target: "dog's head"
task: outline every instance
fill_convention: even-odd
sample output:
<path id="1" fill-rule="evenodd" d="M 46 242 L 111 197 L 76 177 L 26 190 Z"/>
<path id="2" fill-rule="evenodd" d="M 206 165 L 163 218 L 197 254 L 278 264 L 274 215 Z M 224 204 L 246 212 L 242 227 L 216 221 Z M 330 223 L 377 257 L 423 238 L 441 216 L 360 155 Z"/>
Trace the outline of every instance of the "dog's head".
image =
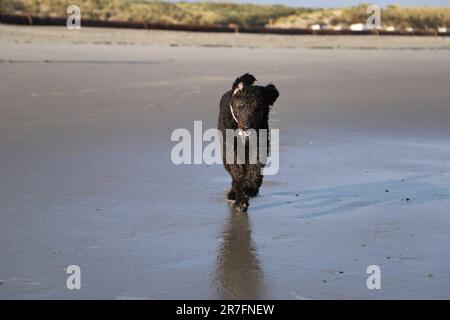
<path id="1" fill-rule="evenodd" d="M 251 129 L 259 130 L 268 119 L 270 108 L 279 96 L 279 92 L 273 84 L 270 84 L 266 86 L 259 86 L 253 85 L 256 80 L 254 76 L 247 73 L 235 80 L 232 87 L 232 95 L 230 103 L 230 109 L 234 120 L 237 124 L 238 128 L 244 131 Z"/>

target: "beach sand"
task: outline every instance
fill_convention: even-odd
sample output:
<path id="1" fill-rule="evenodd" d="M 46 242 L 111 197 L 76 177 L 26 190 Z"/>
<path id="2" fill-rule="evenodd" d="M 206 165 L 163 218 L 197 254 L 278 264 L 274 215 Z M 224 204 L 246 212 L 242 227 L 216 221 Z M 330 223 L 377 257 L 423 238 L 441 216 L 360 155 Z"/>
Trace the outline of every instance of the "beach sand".
<path id="1" fill-rule="evenodd" d="M 151 31 L 82 29 L 83 34 L 59 28 L 0 26 L 0 299 L 96 299 L 215 299 L 219 298 L 346 299 L 450 299 L 450 89 L 450 59 L 448 38 L 426 37 L 336 37 L 233 35 Z M 195 120 L 203 120 L 203 130 L 216 127 L 220 96 L 230 88 L 235 78 L 246 72 L 254 74 L 260 84 L 274 83 L 281 94 L 271 113 L 271 126 L 280 130 L 280 173 L 266 177 L 259 196 L 252 199 L 248 214 L 235 213 L 224 199 L 231 180 L 221 165 L 174 165 L 170 159 L 172 130 L 179 128 L 193 129 Z M 67 290 L 65 267 L 77 264 L 81 269 L 81 290 Z M 366 268 L 377 264 L 381 270 L 381 290 L 368 290 Z"/>

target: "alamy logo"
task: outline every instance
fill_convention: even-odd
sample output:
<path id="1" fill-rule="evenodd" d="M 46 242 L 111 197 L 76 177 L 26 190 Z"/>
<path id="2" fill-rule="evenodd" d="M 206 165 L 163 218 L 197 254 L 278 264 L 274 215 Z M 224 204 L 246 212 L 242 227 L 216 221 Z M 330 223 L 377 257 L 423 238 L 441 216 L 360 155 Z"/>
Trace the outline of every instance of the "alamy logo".
<path id="1" fill-rule="evenodd" d="M 224 160 L 226 164 L 255 164 L 260 163 L 264 165 L 263 172 L 264 175 L 274 175 L 278 173 L 279 167 L 279 129 L 273 129 L 270 130 L 264 129 L 257 130 L 251 129 L 244 131 L 239 129 L 235 130 L 231 129 L 227 129 L 224 138 L 221 131 L 217 129 L 208 129 L 203 133 L 202 121 L 194 121 L 194 127 L 193 138 L 189 130 L 182 128 L 175 129 L 171 135 L 171 142 L 179 142 L 172 147 L 171 155 L 171 159 L 173 163 L 177 165 L 184 164 L 223 164 Z M 203 148 L 204 142 L 209 143 Z M 223 150 L 225 150 L 225 157 L 223 157 Z"/>
<path id="2" fill-rule="evenodd" d="M 370 290 L 377 289 L 381 289 L 381 270 L 379 266 L 377 265 L 370 265 L 369 267 L 368 265 L 366 272 L 367 274 L 371 274 L 367 279 L 366 284 L 368 289 Z"/>
<path id="3" fill-rule="evenodd" d="M 71 275 L 67 278 L 66 283 L 66 288 L 70 290 L 77 289 L 77 290 L 81 289 L 81 270 L 79 266 L 77 265 L 71 265 L 66 268 L 66 274 L 67 274 Z"/>
<path id="4" fill-rule="evenodd" d="M 366 11 L 368 14 L 372 14 L 368 17 L 366 24 L 368 29 L 377 29 L 381 28 L 381 10 L 379 6 L 377 5 L 369 5 Z"/>
<path id="5" fill-rule="evenodd" d="M 76 30 L 81 29 L 81 10 L 79 6 L 75 5 L 71 5 L 67 8 L 66 13 L 69 14 L 69 15 L 66 21 L 66 25 L 67 29 L 72 30 Z"/>

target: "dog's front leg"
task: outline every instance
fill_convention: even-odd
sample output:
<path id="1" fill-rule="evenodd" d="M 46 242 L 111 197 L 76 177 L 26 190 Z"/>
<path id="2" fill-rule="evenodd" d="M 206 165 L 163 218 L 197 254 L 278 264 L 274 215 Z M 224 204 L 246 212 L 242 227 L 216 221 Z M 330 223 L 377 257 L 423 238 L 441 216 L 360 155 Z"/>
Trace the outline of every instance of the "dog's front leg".
<path id="1" fill-rule="evenodd" d="M 246 192 L 250 197 L 254 197 L 258 195 L 260 187 L 261 186 L 263 181 L 263 177 L 261 174 L 261 165 L 257 164 L 252 164 L 247 166 L 245 182 L 245 186 Z"/>
<path id="2" fill-rule="evenodd" d="M 246 183 L 246 165 L 231 165 L 229 171 L 232 177 L 232 188 L 227 196 L 229 200 L 235 200 L 234 206 L 238 210 L 244 212 L 246 211 L 249 205 L 249 196 Z M 229 198 L 234 197 L 234 199 Z"/>

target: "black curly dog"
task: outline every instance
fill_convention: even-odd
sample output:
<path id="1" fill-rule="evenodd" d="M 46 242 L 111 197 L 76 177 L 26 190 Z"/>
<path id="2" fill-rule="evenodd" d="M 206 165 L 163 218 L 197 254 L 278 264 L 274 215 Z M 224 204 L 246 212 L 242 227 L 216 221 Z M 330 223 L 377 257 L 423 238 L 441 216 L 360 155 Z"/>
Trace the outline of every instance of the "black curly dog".
<path id="1" fill-rule="evenodd" d="M 220 111 L 218 123 L 218 128 L 221 132 L 223 138 L 222 151 L 224 167 L 230 174 L 232 178 L 232 185 L 230 190 L 227 195 L 227 199 L 235 201 L 234 205 L 237 210 L 245 212 L 249 205 L 249 198 L 257 195 L 263 180 L 262 171 L 264 164 L 260 159 L 259 155 L 255 164 L 251 164 L 249 160 L 248 136 L 255 131 L 259 138 L 259 129 L 269 129 L 268 123 L 270 108 L 274 103 L 278 97 L 279 93 L 274 85 L 261 86 L 253 85 L 256 80 L 254 76 L 247 73 L 235 80 L 230 91 L 226 92 L 222 97 L 220 103 Z M 226 146 L 231 144 L 231 148 L 236 152 L 239 141 L 237 134 L 230 139 L 226 139 L 226 129 L 232 129 L 239 133 L 243 138 L 242 142 L 245 146 L 245 164 L 239 164 L 239 162 L 226 163 Z M 269 139 L 267 134 L 267 150 L 269 150 Z M 259 148 L 259 141 L 256 148 Z"/>

